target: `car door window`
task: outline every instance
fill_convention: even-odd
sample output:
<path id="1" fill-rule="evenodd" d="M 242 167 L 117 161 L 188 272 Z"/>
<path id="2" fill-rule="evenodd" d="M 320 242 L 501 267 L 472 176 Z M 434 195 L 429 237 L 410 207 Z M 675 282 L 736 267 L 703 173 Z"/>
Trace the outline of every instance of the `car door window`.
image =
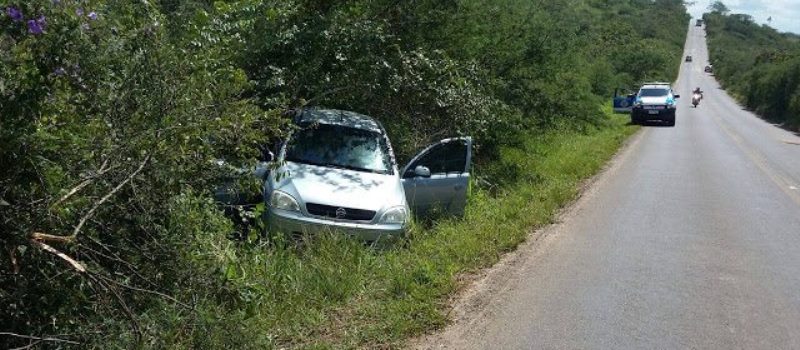
<path id="1" fill-rule="evenodd" d="M 471 138 L 465 137 L 444 140 L 424 150 L 407 165 L 404 171 L 402 181 L 407 201 L 415 216 L 426 217 L 435 212 L 458 216 L 463 216 L 467 200 L 467 192 L 469 181 L 469 168 L 471 160 Z M 427 167 L 430 171 L 431 176 L 419 176 L 415 175 L 415 169 L 420 166 Z"/>
<path id="2" fill-rule="evenodd" d="M 455 140 L 436 145 L 412 163 L 409 167 L 405 177 L 414 176 L 413 170 L 418 166 L 422 166 L 426 167 L 430 170 L 432 175 L 455 174 L 461 174 L 466 171 L 467 155 L 467 140 Z"/>

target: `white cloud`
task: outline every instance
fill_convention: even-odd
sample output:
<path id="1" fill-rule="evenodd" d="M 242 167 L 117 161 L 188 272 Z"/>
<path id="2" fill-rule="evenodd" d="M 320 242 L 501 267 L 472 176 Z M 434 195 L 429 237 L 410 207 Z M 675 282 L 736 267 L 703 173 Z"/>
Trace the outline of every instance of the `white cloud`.
<path id="1" fill-rule="evenodd" d="M 757 23 L 768 24 L 772 27 L 784 32 L 791 32 L 800 34 L 800 0 L 752 0 L 748 1 L 738 0 L 723 0 L 723 3 L 730 9 L 732 13 L 743 13 L 752 16 Z M 699 0 L 689 7 L 689 11 L 692 16 L 698 18 L 705 12 L 712 1 L 706 0 Z M 766 20 L 771 16 L 772 18 L 771 24 Z"/>

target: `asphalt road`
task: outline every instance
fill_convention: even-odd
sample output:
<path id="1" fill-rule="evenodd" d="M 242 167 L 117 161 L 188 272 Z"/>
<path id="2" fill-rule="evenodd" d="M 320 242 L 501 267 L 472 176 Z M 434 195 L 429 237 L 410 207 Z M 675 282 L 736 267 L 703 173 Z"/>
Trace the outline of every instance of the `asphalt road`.
<path id="1" fill-rule="evenodd" d="M 564 220 L 544 242 L 544 247 L 531 250 L 502 288 L 496 288 L 479 315 L 453 325 L 442 334 L 425 341 L 423 347 L 469 349 L 652 349 L 800 349 L 800 144 L 800 137 L 771 125 L 738 106 L 703 69 L 708 57 L 703 29 L 690 26 L 685 50 L 695 58 L 693 63 L 683 63 L 676 89 L 681 95 L 676 127 L 647 126 Z M 698 85 L 706 94 L 698 109 L 691 108 L 691 90 Z"/>

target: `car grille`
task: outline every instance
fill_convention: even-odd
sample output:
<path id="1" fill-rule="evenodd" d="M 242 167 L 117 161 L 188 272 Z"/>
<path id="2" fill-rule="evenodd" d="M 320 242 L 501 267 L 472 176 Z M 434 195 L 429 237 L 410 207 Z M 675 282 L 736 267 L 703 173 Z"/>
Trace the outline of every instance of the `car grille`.
<path id="1" fill-rule="evenodd" d="M 311 203 L 307 203 L 306 206 L 308 213 L 312 215 L 333 218 L 344 220 L 361 221 L 371 221 L 374 217 L 376 213 L 375 211 L 364 210 L 360 209 L 346 208 Z M 337 216 L 337 211 L 341 212 L 343 209 L 344 215 Z"/>
<path id="2" fill-rule="evenodd" d="M 645 104 L 644 109 L 653 110 L 653 109 L 657 110 L 660 110 L 665 109 L 665 106 L 661 105 L 646 105 Z"/>

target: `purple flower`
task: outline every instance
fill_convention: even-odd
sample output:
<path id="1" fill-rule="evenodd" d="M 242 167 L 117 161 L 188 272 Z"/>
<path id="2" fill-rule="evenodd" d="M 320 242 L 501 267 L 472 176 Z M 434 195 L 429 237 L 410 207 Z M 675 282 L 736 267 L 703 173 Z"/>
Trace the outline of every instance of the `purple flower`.
<path id="1" fill-rule="evenodd" d="M 28 32 L 31 34 L 38 35 L 43 33 L 44 27 L 46 26 L 46 22 L 45 15 L 44 17 L 43 15 L 38 18 L 34 20 L 32 19 L 27 21 Z"/>
<path id="2" fill-rule="evenodd" d="M 18 22 L 23 20 L 23 16 L 22 11 L 15 7 L 7 7 L 6 9 L 6 13 L 14 22 Z"/>
<path id="3" fill-rule="evenodd" d="M 92 20 L 96 20 L 98 16 L 96 12 L 93 11 L 91 12 L 86 16 Z"/>
<path id="4" fill-rule="evenodd" d="M 83 8 L 77 8 L 76 11 L 76 15 L 80 17 L 82 17 L 84 15 L 84 11 Z"/>

